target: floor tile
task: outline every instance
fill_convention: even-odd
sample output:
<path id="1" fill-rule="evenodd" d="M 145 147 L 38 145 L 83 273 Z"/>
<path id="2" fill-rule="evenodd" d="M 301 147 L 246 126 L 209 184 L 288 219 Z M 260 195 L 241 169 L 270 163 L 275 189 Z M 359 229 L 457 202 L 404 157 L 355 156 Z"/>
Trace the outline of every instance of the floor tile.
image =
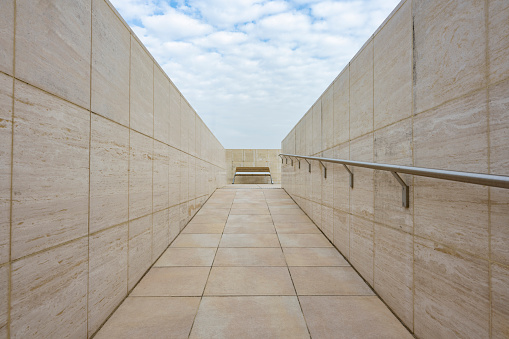
<path id="1" fill-rule="evenodd" d="M 214 223 L 226 223 L 227 217 L 228 219 L 228 215 L 217 216 L 201 215 L 197 215 L 190 221 L 193 223 L 203 223 L 207 224 Z"/>
<path id="2" fill-rule="evenodd" d="M 170 247 L 217 247 L 221 238 L 221 234 L 180 234 L 171 245 Z"/>
<path id="3" fill-rule="evenodd" d="M 242 222 L 261 223 L 272 223 L 272 219 L 270 215 L 231 215 L 227 218 L 229 222 Z"/>
<path id="4" fill-rule="evenodd" d="M 220 244 L 220 247 L 280 247 L 278 238 L 276 234 L 223 234 Z"/>
<path id="5" fill-rule="evenodd" d="M 221 223 L 217 224 L 194 224 L 189 223 L 182 231 L 183 234 L 216 234 L 220 234 L 224 231 L 225 224 Z"/>
<path id="6" fill-rule="evenodd" d="M 232 208 L 230 214 L 231 215 L 269 215 L 270 213 L 268 208 L 250 208 L 242 209 Z"/>
<path id="7" fill-rule="evenodd" d="M 153 267 L 134 289 L 130 296 L 201 296 L 203 292 L 209 273 L 210 267 Z"/>
<path id="8" fill-rule="evenodd" d="M 310 223 L 312 222 L 307 215 L 281 215 L 275 214 L 271 216 L 274 222 L 291 222 L 298 223 L 303 222 Z"/>
<path id="9" fill-rule="evenodd" d="M 248 295 L 295 295 L 295 291 L 288 271 L 287 267 L 220 267 L 214 266 L 211 271 L 205 290 L 204 295 L 209 296 Z"/>
<path id="10" fill-rule="evenodd" d="M 169 247 L 163 254 L 154 265 L 154 267 L 175 266 L 212 266 L 213 261 L 216 254 L 216 248 L 187 248 Z"/>
<path id="11" fill-rule="evenodd" d="M 281 249 L 279 248 L 219 248 L 214 261 L 214 266 L 286 266 L 285 258 Z"/>
<path id="12" fill-rule="evenodd" d="M 347 339 L 352 338 L 414 338 L 408 331 L 381 301 L 375 296 L 350 296 L 346 297 L 330 296 L 303 296 L 299 297 L 307 324 L 313 338 L 343 338 Z"/>
<path id="13" fill-rule="evenodd" d="M 278 234 L 282 247 L 332 247 L 332 244 L 321 234 Z"/>
<path id="14" fill-rule="evenodd" d="M 276 296 L 272 297 L 262 296 L 254 297 L 204 297 L 200 305 L 193 327 L 190 338 L 306 338 L 310 337 L 296 296 Z"/>
<path id="15" fill-rule="evenodd" d="M 258 208 L 262 209 L 266 209 L 268 208 L 266 203 L 264 202 L 262 203 L 235 203 L 232 205 L 232 209 L 249 209 L 254 208 L 258 209 Z"/>
<path id="16" fill-rule="evenodd" d="M 274 223 L 278 234 L 284 234 L 322 234 L 316 225 L 312 223 L 284 223 L 278 222 L 280 223 Z"/>
<path id="17" fill-rule="evenodd" d="M 273 215 L 300 215 L 305 216 L 305 214 L 297 205 L 296 207 L 292 206 L 291 207 L 293 208 L 285 208 L 271 207 L 270 209 L 270 213 Z"/>
<path id="18" fill-rule="evenodd" d="M 349 267 L 290 267 L 291 275 L 298 295 L 374 295 L 374 293 L 353 268 Z"/>
<path id="19" fill-rule="evenodd" d="M 224 234 L 275 234 L 276 232 L 274 225 L 271 223 L 252 223 L 232 222 L 228 222 L 224 230 Z"/>
<path id="20" fill-rule="evenodd" d="M 149 338 L 161 338 L 168 337 L 170 333 L 172 338 L 187 338 L 191 329 L 196 314 L 200 303 L 200 298 L 196 297 L 128 297 L 101 329 L 94 338 L 100 339 Z"/>
<path id="21" fill-rule="evenodd" d="M 350 266 L 348 262 L 343 257 L 335 248 L 331 247 L 323 248 L 292 248 L 288 247 L 284 249 L 284 253 L 288 266 Z"/>

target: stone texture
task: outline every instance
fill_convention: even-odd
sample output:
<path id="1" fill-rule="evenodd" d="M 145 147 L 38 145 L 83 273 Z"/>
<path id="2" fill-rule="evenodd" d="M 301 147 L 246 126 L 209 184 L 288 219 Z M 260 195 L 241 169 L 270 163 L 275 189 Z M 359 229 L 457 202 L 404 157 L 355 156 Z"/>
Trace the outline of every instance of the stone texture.
<path id="1" fill-rule="evenodd" d="M 219 248 L 214 261 L 214 266 L 286 266 L 285 256 L 283 254 L 280 248 Z"/>
<path id="2" fill-rule="evenodd" d="M 221 239 L 221 234 L 182 234 L 170 245 L 173 247 L 218 247 L 219 242 Z"/>
<path id="3" fill-rule="evenodd" d="M 284 253 L 288 266 L 330 266 L 328 267 L 337 266 L 349 266 L 348 262 L 341 256 L 335 248 L 284 248 Z"/>
<path id="4" fill-rule="evenodd" d="M 413 23 L 411 9 L 412 11 L 412 2 L 407 0 L 398 10 L 378 33 L 374 38 L 374 126 L 375 130 L 408 117 L 412 116 L 412 87 L 413 65 L 412 55 L 413 45 L 412 27 Z"/>
<path id="5" fill-rule="evenodd" d="M 15 88 L 16 96 L 15 111 L 13 173 L 13 195 L 15 199 L 12 205 L 12 258 L 15 259 L 77 238 L 87 234 L 88 230 L 89 145 L 90 115 L 87 111 L 23 83 L 16 81 Z M 28 180 L 28 178 L 37 178 L 37 180 Z"/>
<path id="6" fill-rule="evenodd" d="M 223 234 L 222 239 L 221 237 L 220 247 L 280 247 L 278 238 L 276 234 Z"/>
<path id="7" fill-rule="evenodd" d="M 414 121 L 414 158 L 415 166 L 484 173 L 488 172 L 488 145 L 487 124 L 486 91 L 483 90 L 465 98 L 452 101 L 434 110 L 418 115 Z M 415 202 L 414 221 L 415 233 L 449 246 L 487 258 L 488 254 L 488 188 L 481 186 L 420 177 L 414 177 Z"/>
<path id="8" fill-rule="evenodd" d="M 251 296 L 247 297 L 203 297 L 190 337 L 191 338 L 281 338 L 285 337 L 292 338 L 310 338 L 300 309 L 299 302 L 295 296 Z"/>
<path id="9" fill-rule="evenodd" d="M 92 113 L 91 134 L 90 169 L 90 232 L 92 233 L 111 226 L 120 224 L 128 220 L 128 189 L 129 141 L 129 130 L 126 128 Z"/>
<path id="10" fill-rule="evenodd" d="M 12 264 L 11 317 L 11 325 L 10 332 L 11 338 L 44 337 L 44 338 L 87 337 L 87 309 L 88 239 L 82 237 L 81 239 L 17 261 Z"/>
<path id="11" fill-rule="evenodd" d="M 153 140 L 146 136 L 131 130 L 130 136 L 129 193 L 129 217 L 131 220 L 152 213 L 152 190 Z"/>
<path id="12" fill-rule="evenodd" d="M 130 90 L 130 127 L 135 130 L 148 136 L 152 137 L 154 128 L 154 92 L 153 88 L 154 80 L 154 63 L 149 55 L 135 37 L 131 35 L 131 41 Z"/>
<path id="13" fill-rule="evenodd" d="M 408 328 L 413 329 L 413 237 L 409 234 L 394 229 L 379 225 L 375 225 L 375 245 L 374 268 L 374 288 L 381 297 L 394 311 Z"/>
<path id="14" fill-rule="evenodd" d="M 169 247 L 165 252 L 154 265 L 154 267 L 175 266 L 212 266 L 216 253 L 216 248 L 185 248 Z"/>
<path id="15" fill-rule="evenodd" d="M 170 111 L 171 107 L 170 92 L 170 83 L 164 72 L 156 65 L 154 67 L 154 138 L 166 144 L 170 144 L 170 132 L 171 118 Z"/>
<path id="16" fill-rule="evenodd" d="M 491 0 L 487 2 L 488 6 L 488 38 L 489 72 L 489 78 L 490 84 L 505 79 L 509 76 L 509 66 L 506 57 L 509 52 L 509 26 L 507 23 L 509 20 L 509 4 L 503 0 Z"/>
<path id="17" fill-rule="evenodd" d="M 294 285 L 298 295 L 375 295 L 369 287 L 355 271 L 350 267 L 289 267 Z"/>
<path id="18" fill-rule="evenodd" d="M 224 229 L 225 225 L 221 223 L 217 223 L 205 224 L 197 223 L 195 224 L 191 221 L 182 231 L 183 234 L 189 233 L 192 234 L 222 234 Z"/>
<path id="19" fill-rule="evenodd" d="M 507 286 L 509 286 L 509 268 L 494 264 L 491 264 L 491 298 L 492 302 L 491 309 L 491 325 L 492 323 L 491 334 L 492 338 L 507 338 L 509 334 L 509 292 Z"/>
<path id="20" fill-rule="evenodd" d="M 414 87 L 414 112 L 419 113 L 438 106 L 449 100 L 454 99 L 485 86 L 486 51 L 485 8 L 485 1 L 479 0 L 471 0 L 447 2 L 436 0 L 413 2 L 414 32 L 415 32 L 414 43 L 415 82 Z"/>
<path id="21" fill-rule="evenodd" d="M 350 169 L 354 174 L 354 187 L 350 192 L 350 209 L 352 214 L 358 216 L 373 220 L 374 218 L 374 170 L 366 168 L 356 167 L 351 166 Z M 350 142 L 350 160 L 369 162 L 373 162 L 373 134 L 371 133 Z"/>
<path id="22" fill-rule="evenodd" d="M 169 197 L 170 193 L 169 180 L 169 175 L 168 177 L 170 163 L 168 146 L 158 141 L 154 141 L 154 149 L 152 165 L 153 169 L 152 186 L 153 184 L 153 210 L 158 211 L 169 208 Z"/>
<path id="23" fill-rule="evenodd" d="M 152 263 L 156 260 L 169 245 L 169 225 L 170 221 L 169 216 L 169 209 L 167 209 L 160 211 L 153 214 L 152 242 Z"/>
<path id="24" fill-rule="evenodd" d="M 170 145 L 179 149 L 180 145 L 180 139 L 181 135 L 180 128 L 181 113 L 180 98 L 181 97 L 180 93 L 173 83 L 170 83 L 170 122 L 171 120 L 170 129 Z"/>
<path id="25" fill-rule="evenodd" d="M 9 272 L 10 268 L 8 264 L 0 267 L 0 329 L 7 328 L 9 302 L 8 304 L 9 296 Z M 0 336 L 3 338 L 8 336 L 2 336 L 2 330 L 0 330 Z"/>
<path id="26" fill-rule="evenodd" d="M 152 338 L 158 338 L 165 337 L 169 335 L 173 338 L 187 338 L 191 329 L 201 298 L 191 297 L 128 297 L 120 307 L 97 334 L 95 338 L 99 339 L 122 338 L 139 338 L 143 337 Z"/>
<path id="27" fill-rule="evenodd" d="M 91 1 L 81 2 L 71 2 L 63 0 L 55 0 L 49 3 L 45 0 L 21 0 L 16 2 L 16 41 L 15 45 L 16 53 L 16 77 L 44 90 L 55 94 L 80 106 L 88 109 L 90 105 L 90 65 L 91 35 Z"/>
<path id="28" fill-rule="evenodd" d="M 411 233 L 413 232 L 413 178 L 411 175 L 399 174 L 401 177 L 410 188 L 409 198 L 410 196 L 409 208 L 402 207 L 402 187 L 390 172 L 384 171 L 374 171 L 374 187 L 375 191 L 374 214 L 374 221 L 382 224 Z M 374 135 L 374 162 L 407 166 L 412 166 L 413 162 L 412 151 L 412 119 L 409 118 L 376 131 Z"/>
<path id="29" fill-rule="evenodd" d="M 323 148 L 322 147 L 322 143 L 321 112 L 321 101 L 317 101 L 313 106 L 311 115 L 312 131 L 312 154 L 316 154 L 320 152 Z"/>
<path id="30" fill-rule="evenodd" d="M 210 269 L 209 267 L 155 267 L 149 271 L 143 279 L 133 291 L 130 296 L 157 296 L 161 297 L 166 296 L 202 296 Z"/>
<path id="31" fill-rule="evenodd" d="M 333 85 L 333 98 L 334 116 L 333 120 L 334 128 L 334 145 L 337 145 L 346 142 L 350 140 L 350 69 L 348 65 L 341 73 L 335 81 Z"/>
<path id="32" fill-rule="evenodd" d="M 0 73 L 0 144 L 2 145 L 0 148 L 0 264 L 9 261 L 10 245 L 10 210 L 11 188 L 11 170 L 12 138 L 12 110 L 13 78 Z M 0 7 L 5 6 L 2 2 Z"/>
<path id="33" fill-rule="evenodd" d="M 505 81 L 491 88 L 489 93 L 490 125 L 490 173 L 500 175 L 509 175 L 509 146 L 506 144 L 509 137 L 509 125 L 507 117 L 507 112 L 509 108 L 509 99 L 506 94 L 509 89 L 509 81 Z M 505 265 L 509 265 L 509 250 L 507 245 L 509 242 L 509 232 L 507 220 L 509 220 L 509 193 L 508 189 L 490 188 L 491 210 L 491 259 L 499 262 Z"/>
<path id="34" fill-rule="evenodd" d="M 346 258 L 350 258 L 350 217 L 348 213 L 338 210 L 333 210 L 334 216 L 333 222 L 334 230 L 334 234 L 333 243 L 338 249 Z"/>
<path id="35" fill-rule="evenodd" d="M 369 41 L 354 59 L 350 62 L 350 138 L 354 139 L 373 131 L 373 42 Z"/>
<path id="36" fill-rule="evenodd" d="M 278 236 L 282 247 L 332 247 L 332 244 L 321 234 L 279 234 Z"/>
<path id="37" fill-rule="evenodd" d="M 103 322 L 115 309 L 120 304 L 127 294 L 127 268 L 128 246 L 128 223 L 108 229 L 90 236 L 89 241 L 89 271 L 88 304 L 88 333 L 91 334 L 96 332 Z"/>
<path id="38" fill-rule="evenodd" d="M 354 216 L 350 216 L 350 248 L 349 259 L 352 264 L 369 284 L 373 287 L 374 263 L 374 223 L 365 219 Z"/>
<path id="39" fill-rule="evenodd" d="M 320 233 L 320 231 L 315 224 L 311 223 L 288 223 L 280 222 L 274 224 L 278 234 L 309 234 Z"/>
<path id="40" fill-rule="evenodd" d="M 235 222 L 229 223 L 229 221 L 224 229 L 224 234 L 272 234 L 276 233 L 273 223 L 249 223 Z"/>
<path id="41" fill-rule="evenodd" d="M 414 284 L 415 288 L 414 307 L 414 329 L 416 337 L 430 338 L 455 336 L 480 338 L 489 336 L 489 270 L 487 262 L 469 255 L 451 249 L 437 243 L 415 238 L 414 253 Z"/>
<path id="42" fill-rule="evenodd" d="M 116 14 L 104 0 L 92 0 L 92 55 L 91 110 L 96 113 L 108 118 L 125 126 L 129 126 L 129 87 L 130 33 Z"/>
<path id="43" fill-rule="evenodd" d="M 169 205 L 174 206 L 178 205 L 180 201 L 180 154 L 181 152 L 176 149 L 172 147 L 168 147 L 169 167 L 169 174 L 168 172 L 169 178 Z"/>
<path id="44" fill-rule="evenodd" d="M 367 296 L 335 297 L 326 296 L 304 296 L 299 298 L 308 327 L 312 337 L 321 338 L 414 338 L 401 324 L 398 320 L 382 302 L 377 297 Z"/>
<path id="45" fill-rule="evenodd" d="M 152 262 L 152 253 L 151 249 L 152 241 L 152 221 L 153 223 L 152 215 L 149 215 L 129 222 L 129 246 L 128 261 L 129 265 L 128 270 L 128 290 L 132 290 L 132 289 L 150 266 Z"/>
<path id="46" fill-rule="evenodd" d="M 222 267 L 214 266 L 211 271 L 205 290 L 204 295 L 209 296 L 255 295 L 295 295 L 295 291 L 287 267 Z"/>
<path id="47" fill-rule="evenodd" d="M 321 99 L 322 117 L 322 129 L 321 133 L 322 137 L 322 149 L 328 149 L 334 146 L 334 100 L 333 102 L 334 94 L 334 88 L 332 84 L 324 93 Z"/>
<path id="48" fill-rule="evenodd" d="M 341 210 L 345 212 L 350 212 L 350 197 L 351 193 L 350 184 L 350 176 L 348 172 L 343 165 L 337 164 L 329 164 L 329 167 L 332 167 L 333 177 L 333 205 L 334 209 Z M 346 160 L 350 160 L 350 152 L 349 148 L 350 146 L 348 142 L 337 146 L 333 150 L 333 158 Z M 355 177 L 354 179 L 354 185 L 355 183 Z"/>
<path id="49" fill-rule="evenodd" d="M 7 0 L 0 2 L 0 13 L 2 13 L 2 20 L 0 23 L 0 71 L 4 72 L 11 75 L 13 74 L 14 40 L 14 1 Z"/>

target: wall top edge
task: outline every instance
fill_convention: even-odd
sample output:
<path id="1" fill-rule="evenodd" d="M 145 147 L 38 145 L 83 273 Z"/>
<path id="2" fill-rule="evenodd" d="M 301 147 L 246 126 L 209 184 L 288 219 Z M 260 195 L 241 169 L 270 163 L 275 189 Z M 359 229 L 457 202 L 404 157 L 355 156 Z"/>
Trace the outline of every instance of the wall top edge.
<path id="1" fill-rule="evenodd" d="M 104 0 L 105 2 L 119 19 L 126 28 L 130 33 L 131 35 L 140 45 L 149 56 L 153 62 L 155 66 L 159 68 L 159 69 L 164 75 L 171 84 L 172 84 L 179 94 L 191 108 L 195 114 L 199 117 L 199 115 L 180 90 L 171 79 L 164 69 L 160 65 L 157 61 L 149 51 L 129 25 L 112 4 L 109 0 Z M 224 150 L 224 147 L 214 134 L 212 132 L 208 126 L 204 122 L 204 124 L 207 129 L 215 139 L 221 146 Z M 200 116 L 200 120 L 203 121 Z"/>

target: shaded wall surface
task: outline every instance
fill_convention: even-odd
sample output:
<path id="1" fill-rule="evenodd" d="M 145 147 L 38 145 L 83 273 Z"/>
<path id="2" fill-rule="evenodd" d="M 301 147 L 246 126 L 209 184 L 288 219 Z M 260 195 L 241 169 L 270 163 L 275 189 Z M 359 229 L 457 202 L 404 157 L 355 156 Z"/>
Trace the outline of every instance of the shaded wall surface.
<path id="1" fill-rule="evenodd" d="M 227 179 L 228 184 L 232 182 L 236 167 L 269 167 L 273 181 L 273 183 L 281 183 L 281 160 L 279 156 L 281 150 L 277 149 L 226 149 Z M 241 184 L 270 183 L 270 177 L 250 176 L 240 176 L 235 178 L 235 183 Z"/>
<path id="2" fill-rule="evenodd" d="M 287 153 L 442 169 L 509 175 L 509 2 L 502 0 L 426 0 L 405 0 L 400 4 L 303 117 L 282 142 L 282 151 Z M 410 188 L 410 208 L 402 208 L 400 186 L 390 173 L 353 167 L 355 186 L 350 189 L 348 174 L 342 166 L 329 164 L 326 180 L 318 163 L 313 161 L 312 173 L 306 167 L 282 165 L 282 185 L 406 325 L 418 338 L 508 338 L 509 331 L 509 190 L 403 175 Z"/>
<path id="3" fill-rule="evenodd" d="M 225 150 L 109 3 L 102 0 L 0 0 L 0 337 L 25 338 L 86 338 L 96 331 L 213 191 L 225 183 Z"/>

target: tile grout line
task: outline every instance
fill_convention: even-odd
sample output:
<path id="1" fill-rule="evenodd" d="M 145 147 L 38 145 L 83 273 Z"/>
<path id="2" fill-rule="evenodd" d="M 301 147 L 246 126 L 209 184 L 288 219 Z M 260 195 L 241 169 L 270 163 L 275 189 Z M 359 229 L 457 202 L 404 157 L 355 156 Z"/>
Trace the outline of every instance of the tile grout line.
<path id="1" fill-rule="evenodd" d="M 212 270 L 217 254 L 224 232 L 224 228 L 223 226 L 223 231 L 221 234 L 221 236 L 216 248 L 214 255 L 205 284 L 200 298 L 200 302 L 192 323 L 191 327 L 189 331 L 188 338 L 189 338 L 192 332 L 200 306 L 201 306 L 204 295 Z M 225 222 L 225 226 L 228 219 L 229 215 L 229 213 L 226 221 Z M 201 206 L 205 206 L 207 202 L 206 202 Z M 230 206 L 230 210 L 231 212 L 231 208 Z"/>
<path id="2" fill-rule="evenodd" d="M 299 308 L 303 317 L 304 322 L 310 338 L 311 338 L 311 333 L 305 317 L 301 302 L 297 291 L 295 285 L 290 269 L 288 265 L 287 259 L 280 241 L 279 234 L 277 229 L 273 221 L 275 232 L 276 230 L 276 234 L 280 247 L 282 254 L 283 252 L 283 257 L 285 261 L 286 266 L 295 294 L 295 296 L 299 305 Z M 282 190 L 287 194 L 286 191 Z M 272 214 L 271 212 L 271 216 L 272 218 Z M 265 197 L 265 192 L 264 195 Z"/>

